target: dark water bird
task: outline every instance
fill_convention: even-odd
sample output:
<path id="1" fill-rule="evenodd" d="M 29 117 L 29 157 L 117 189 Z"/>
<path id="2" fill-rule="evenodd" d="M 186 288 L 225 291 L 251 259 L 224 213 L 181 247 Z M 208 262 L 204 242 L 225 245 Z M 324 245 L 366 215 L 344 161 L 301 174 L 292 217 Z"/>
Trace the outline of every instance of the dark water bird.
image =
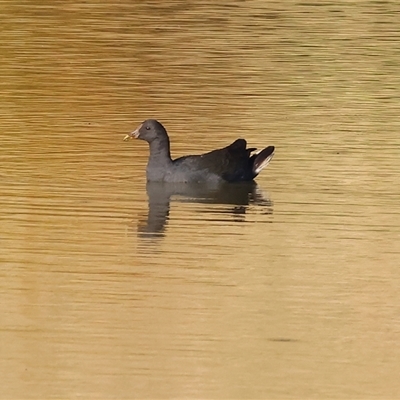
<path id="1" fill-rule="evenodd" d="M 170 141 L 166 130 L 161 123 L 153 119 L 148 119 L 138 126 L 139 127 L 124 138 L 137 138 L 149 142 L 150 152 L 146 173 L 148 182 L 172 182 L 176 183 L 185 182 L 228 182 L 251 181 L 259 174 L 262 169 L 268 165 L 272 158 L 275 150 L 274 146 L 269 146 L 257 153 L 255 148 L 246 148 L 247 142 L 243 139 L 238 139 L 226 147 L 208 152 L 200 155 L 189 155 L 172 160 L 170 152 Z"/>

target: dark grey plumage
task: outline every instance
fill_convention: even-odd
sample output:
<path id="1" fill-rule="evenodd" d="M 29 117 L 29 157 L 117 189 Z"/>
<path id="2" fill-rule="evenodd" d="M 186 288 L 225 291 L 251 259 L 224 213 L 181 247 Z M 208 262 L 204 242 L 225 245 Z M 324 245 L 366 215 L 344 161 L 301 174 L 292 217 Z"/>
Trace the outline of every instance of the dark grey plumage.
<path id="1" fill-rule="evenodd" d="M 167 132 L 161 123 L 153 119 L 145 120 L 135 131 L 126 136 L 144 140 L 148 142 L 150 147 L 150 153 L 146 172 L 148 181 L 179 182 L 223 181 L 232 182 L 253 180 L 259 173 L 272 159 L 274 152 L 274 146 L 268 146 L 258 153 L 251 154 L 257 148 L 246 148 L 247 144 L 245 139 L 238 139 L 225 148 L 214 150 L 204 154 L 185 156 L 172 160 L 170 153 L 170 142 Z"/>

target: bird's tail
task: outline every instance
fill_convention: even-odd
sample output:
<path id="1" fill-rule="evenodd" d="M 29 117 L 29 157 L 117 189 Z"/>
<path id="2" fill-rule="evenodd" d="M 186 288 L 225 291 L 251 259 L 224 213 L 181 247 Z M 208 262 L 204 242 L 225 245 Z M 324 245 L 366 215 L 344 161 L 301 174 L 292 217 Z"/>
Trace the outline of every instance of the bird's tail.
<path id="1" fill-rule="evenodd" d="M 268 165 L 272 158 L 274 154 L 275 147 L 273 146 L 268 146 L 257 154 L 256 153 L 253 165 L 253 172 L 255 176 L 259 174 L 263 168 L 264 168 Z"/>

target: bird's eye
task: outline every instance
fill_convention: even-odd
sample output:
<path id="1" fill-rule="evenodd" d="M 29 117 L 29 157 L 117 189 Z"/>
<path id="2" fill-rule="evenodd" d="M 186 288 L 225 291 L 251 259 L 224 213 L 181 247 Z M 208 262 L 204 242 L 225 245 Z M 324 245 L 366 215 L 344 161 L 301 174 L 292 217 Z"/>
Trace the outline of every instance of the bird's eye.
<path id="1" fill-rule="evenodd" d="M 148 126 L 145 127 L 146 130 L 150 130 L 150 127 Z"/>

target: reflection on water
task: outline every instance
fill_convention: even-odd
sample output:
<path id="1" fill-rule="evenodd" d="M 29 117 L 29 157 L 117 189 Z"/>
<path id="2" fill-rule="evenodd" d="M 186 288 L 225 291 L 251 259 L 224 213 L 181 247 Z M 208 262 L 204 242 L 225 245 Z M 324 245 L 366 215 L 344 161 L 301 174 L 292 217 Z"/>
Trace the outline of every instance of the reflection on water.
<path id="1" fill-rule="evenodd" d="M 200 183 L 192 184 L 153 182 L 148 182 L 146 188 L 148 197 L 149 211 L 146 221 L 139 221 L 139 230 L 140 236 L 147 237 L 157 237 L 164 236 L 165 230 L 165 226 L 168 220 L 172 198 L 177 197 L 176 201 L 183 202 L 190 202 L 219 205 L 232 205 L 228 208 L 223 212 L 232 214 L 237 222 L 243 222 L 246 212 L 248 204 L 254 204 L 265 209 L 265 214 L 272 214 L 272 203 L 269 199 L 265 198 L 255 182 L 243 182 L 231 184 L 223 183 Z"/>
<path id="2" fill-rule="evenodd" d="M 276 1 L 137 1 L 93 2 L 2 2 L 2 24 L 0 32 L 0 161 L 0 361 L 1 397 L 9 399 L 78 398 L 377 398 L 397 398 L 400 392 L 400 322 L 400 259 L 399 148 L 400 144 L 399 3 L 394 1 L 320 2 L 290 0 Z M 144 179 L 149 147 L 142 142 L 127 147 L 121 139 L 146 117 L 160 119 L 171 134 L 173 158 L 220 148 L 243 136 L 253 148 L 274 143 L 279 151 L 270 166 L 257 177 L 257 185 L 216 188 L 147 186 Z"/>

